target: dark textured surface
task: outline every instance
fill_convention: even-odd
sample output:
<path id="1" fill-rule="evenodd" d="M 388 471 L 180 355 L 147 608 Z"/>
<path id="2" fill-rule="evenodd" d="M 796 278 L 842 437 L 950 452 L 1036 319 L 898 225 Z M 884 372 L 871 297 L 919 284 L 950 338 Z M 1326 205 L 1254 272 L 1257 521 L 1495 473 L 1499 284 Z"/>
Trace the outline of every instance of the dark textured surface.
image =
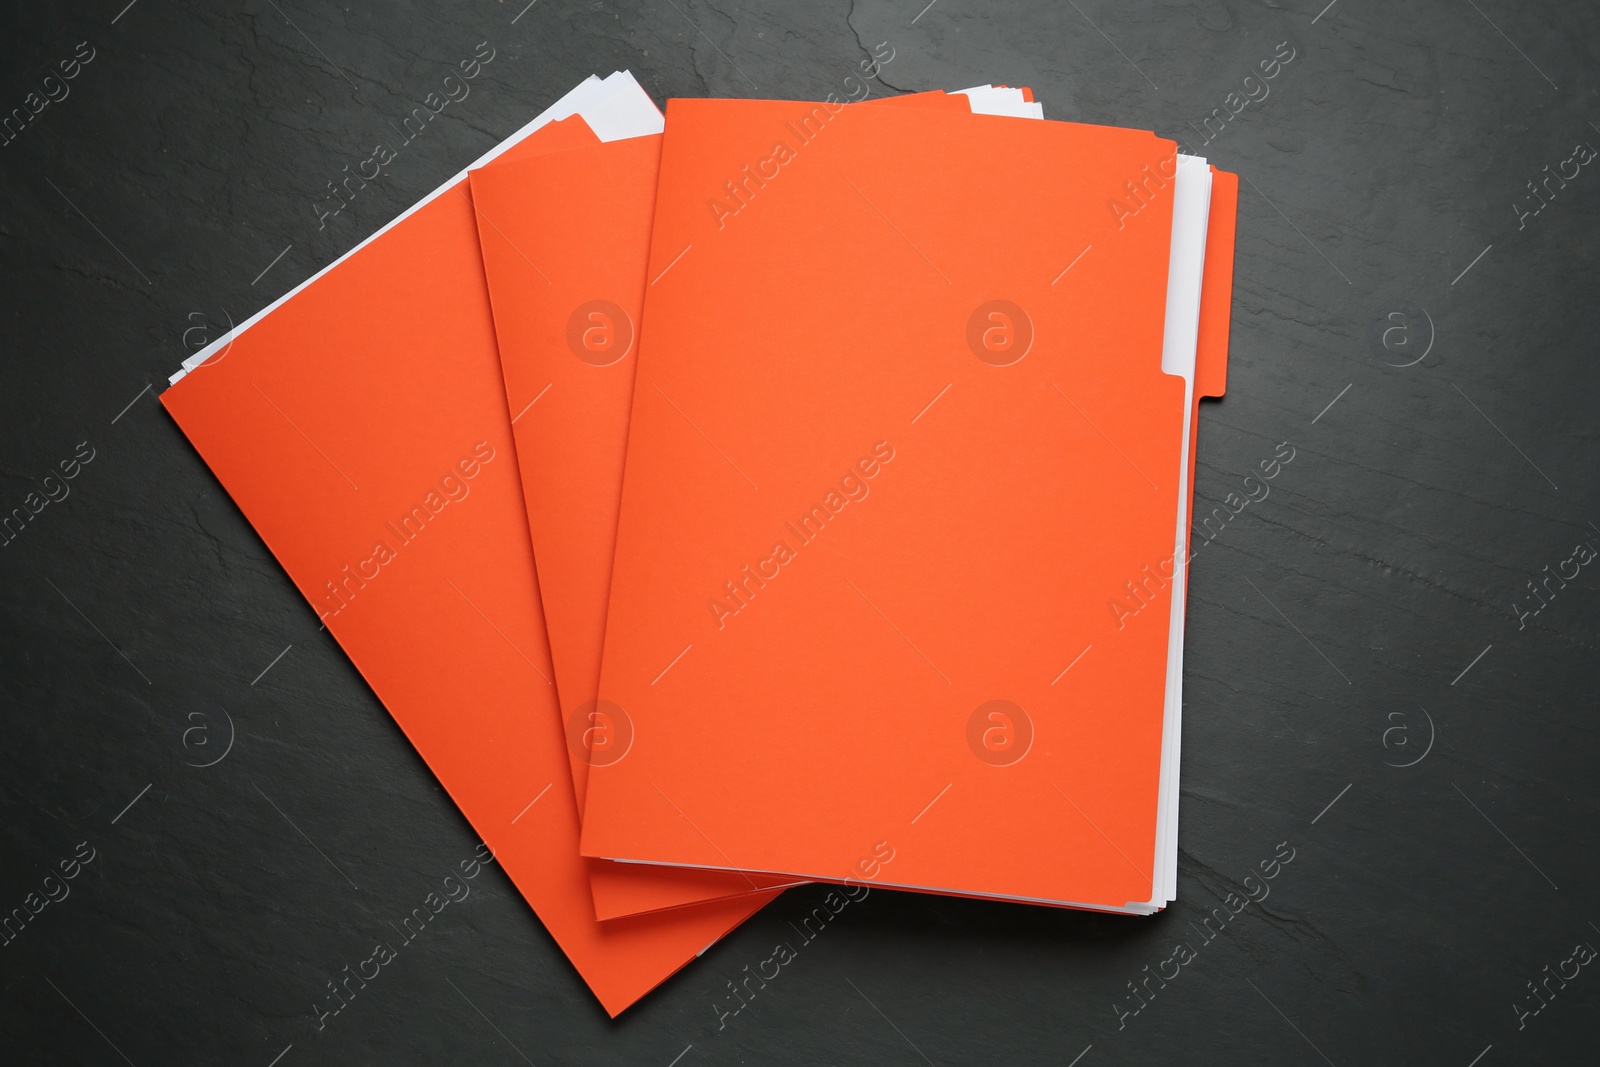
<path id="1" fill-rule="evenodd" d="M 1595 486 L 1600 159 L 1583 166 L 1536 216 L 1528 184 L 1600 140 L 1599 13 L 1587 3 L 1484 0 L 1106 3 L 837 0 L 812 4 L 506 2 L 329 5 L 286 0 L 211 5 L 103 0 L 90 4 L 6 4 L 0 112 L 10 112 L 85 40 L 94 56 L 0 152 L 0 266 L 5 279 L 0 512 L 63 490 L 0 553 L 0 910 L 10 912 L 85 841 L 95 857 L 0 953 L 0 1059 L 8 1063 L 382 1063 L 689 1064 L 1594 1063 L 1600 973 L 1549 981 L 1541 1012 L 1526 984 L 1565 967 L 1577 942 L 1597 944 L 1597 561 L 1538 602 L 1527 587 L 1600 538 Z M 475 849 L 476 838 L 153 396 L 182 357 L 308 275 L 503 137 L 588 73 L 630 67 L 653 94 L 816 97 L 838 90 L 880 40 L 896 50 L 873 95 L 991 81 L 1033 85 L 1049 116 L 1153 128 L 1243 175 L 1228 398 L 1203 408 L 1197 512 L 1218 505 L 1285 440 L 1296 459 L 1195 558 L 1189 611 L 1179 903 L 1147 921 L 881 893 L 850 909 L 720 1030 L 725 981 L 766 959 L 818 893 L 790 892 L 614 1024 L 606 1018 L 502 874 L 493 868 L 343 1014 L 316 1025 L 324 986 Z M 496 50 L 470 93 L 319 231 L 325 189 L 482 41 Z M 1286 40 L 1295 58 L 1206 146 L 1195 128 Z M 1295 858 L 1210 942 L 1197 924 L 1284 842 Z M 1127 984 L 1165 967 L 1179 941 L 1196 953 L 1136 1016 Z M 41 482 L 81 445 L 94 456 L 70 482 Z"/>

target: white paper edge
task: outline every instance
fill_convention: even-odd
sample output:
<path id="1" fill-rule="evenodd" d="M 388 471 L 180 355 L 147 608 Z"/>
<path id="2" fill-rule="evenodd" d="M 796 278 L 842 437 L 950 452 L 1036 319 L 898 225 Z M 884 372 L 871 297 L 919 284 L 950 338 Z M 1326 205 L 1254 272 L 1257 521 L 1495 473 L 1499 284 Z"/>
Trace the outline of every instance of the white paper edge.
<path id="1" fill-rule="evenodd" d="M 970 109 L 975 114 L 998 115 L 1029 118 L 1043 118 L 1042 104 L 1026 100 L 1021 90 L 1016 88 L 984 86 L 959 91 L 959 95 L 968 95 Z"/>
<path id="2" fill-rule="evenodd" d="M 1186 599 L 1189 468 L 1199 321 L 1212 177 L 1205 158 L 1180 154 L 1174 181 L 1174 210 L 1162 359 L 1163 372 L 1183 376 L 1185 383 L 1178 485 L 1178 504 L 1170 595 L 1169 646 L 1163 715 L 1162 763 L 1159 784 L 1154 886 L 1150 907 L 1163 907 L 1176 899 L 1177 853 L 1183 662 Z"/>

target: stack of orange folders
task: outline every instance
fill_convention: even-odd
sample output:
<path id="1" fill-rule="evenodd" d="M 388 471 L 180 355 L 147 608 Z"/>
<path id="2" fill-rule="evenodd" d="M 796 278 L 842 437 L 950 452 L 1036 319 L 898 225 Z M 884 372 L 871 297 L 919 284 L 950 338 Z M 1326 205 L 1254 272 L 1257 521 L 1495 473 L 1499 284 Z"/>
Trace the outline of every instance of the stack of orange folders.
<path id="1" fill-rule="evenodd" d="M 861 103 L 675 99 L 664 116 L 628 73 L 591 79 L 369 239 L 185 363 L 162 400 L 612 1016 L 634 1002 L 791 884 L 830 881 L 1142 914 L 1174 899 L 1183 591 L 1198 397 L 1220 395 L 1225 374 L 1236 182 L 1150 133 L 1046 121 L 1028 90 L 989 86 Z M 1106 609 L 1137 591 L 1137 613 Z"/>

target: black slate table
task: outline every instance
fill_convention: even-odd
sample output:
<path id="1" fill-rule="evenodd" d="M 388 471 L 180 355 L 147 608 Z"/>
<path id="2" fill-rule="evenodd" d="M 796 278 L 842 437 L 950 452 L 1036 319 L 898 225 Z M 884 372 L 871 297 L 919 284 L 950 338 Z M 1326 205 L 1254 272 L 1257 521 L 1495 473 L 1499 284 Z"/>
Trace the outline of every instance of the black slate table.
<path id="1" fill-rule="evenodd" d="M 358 4 L 98 0 L 85 4 L 8 4 L 0 26 L 0 263 L 5 289 L 0 379 L 0 513 L 28 509 L 0 538 L 0 913 L 51 897 L 0 943 L 0 1059 L 6 1063 L 473 1064 L 1481 1064 L 1594 1063 L 1600 976 L 1586 968 L 1597 927 L 1597 597 L 1600 328 L 1600 11 L 1558 0 L 1066 2 L 828 0 L 810 4 L 540 0 Z M 1051 117 L 1152 128 L 1242 176 L 1228 397 L 1203 407 L 1196 512 L 1225 509 L 1193 563 L 1187 639 L 1179 902 L 1145 921 L 880 892 L 843 914 L 737 1014 L 725 1016 L 726 982 L 768 957 L 822 891 L 791 891 L 615 1023 L 606 1018 L 501 872 L 493 868 L 357 1000 L 318 1028 L 325 985 L 477 846 L 475 836 L 154 397 L 181 359 L 337 256 L 589 74 L 629 67 L 654 96 L 855 96 L 995 82 L 1032 86 Z M 492 52 L 472 87 L 336 213 L 330 191 L 457 63 Z M 1294 458 L 1242 508 L 1246 477 L 1286 448 Z M 862 62 L 888 54 L 872 81 L 858 81 Z"/>

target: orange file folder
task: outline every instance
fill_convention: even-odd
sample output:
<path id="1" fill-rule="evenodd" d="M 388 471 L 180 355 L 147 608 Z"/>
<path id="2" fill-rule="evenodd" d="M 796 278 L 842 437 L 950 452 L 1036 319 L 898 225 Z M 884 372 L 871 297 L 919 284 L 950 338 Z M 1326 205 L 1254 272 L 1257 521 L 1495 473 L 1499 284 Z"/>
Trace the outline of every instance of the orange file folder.
<path id="1" fill-rule="evenodd" d="M 882 885 L 1112 909 L 1160 907 L 1153 873 L 1169 602 L 1151 603 L 1152 625 L 1112 633 L 1106 593 L 1172 553 L 1185 440 L 1184 381 L 1160 370 L 1172 201 L 1152 196 L 1131 219 L 1106 208 L 1127 183 L 1169 180 L 1176 145 L 1148 133 L 885 108 L 827 109 L 789 101 L 671 101 L 664 143 L 599 696 L 627 715 L 634 737 L 626 758 L 591 769 L 583 835 L 585 855 L 846 880 L 885 841 L 897 857 L 877 877 Z M 1065 675 L 1062 668 L 1090 641 L 1096 652 Z"/>
<path id="2" fill-rule="evenodd" d="M 163 402 L 500 862 L 609 1013 L 620 1012 L 772 898 L 764 894 L 603 924 L 593 916 L 587 863 L 578 856 L 579 821 L 571 789 L 512 438 L 468 186 L 463 175 L 219 344 L 162 396 Z M 542 131 L 552 144 L 575 144 L 593 135 L 566 122 Z M 523 130 L 511 151 L 536 151 L 545 137 Z M 572 96 L 597 92 L 594 78 Z"/>

